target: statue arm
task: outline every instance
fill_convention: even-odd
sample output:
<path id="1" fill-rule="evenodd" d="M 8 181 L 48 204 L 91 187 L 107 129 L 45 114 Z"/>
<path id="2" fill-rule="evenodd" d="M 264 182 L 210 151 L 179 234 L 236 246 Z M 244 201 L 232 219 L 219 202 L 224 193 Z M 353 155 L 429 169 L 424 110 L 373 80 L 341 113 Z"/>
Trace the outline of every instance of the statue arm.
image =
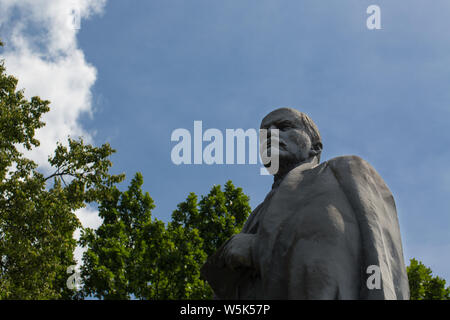
<path id="1" fill-rule="evenodd" d="M 409 299 L 409 289 L 403 257 L 403 253 L 399 226 L 395 203 L 391 192 L 381 177 L 369 163 L 356 156 L 345 156 L 333 159 L 328 162 L 336 178 L 347 197 L 355 213 L 362 238 L 362 247 L 364 259 L 362 269 L 364 273 L 368 267 L 375 265 L 381 269 L 382 286 L 380 290 L 368 290 L 364 281 L 361 285 L 361 299 Z"/>
<path id="2" fill-rule="evenodd" d="M 232 237 L 219 247 L 217 251 L 210 256 L 202 267 L 201 272 L 202 279 L 207 280 L 213 289 L 217 298 L 224 299 L 236 299 L 236 289 L 241 281 L 246 278 L 249 274 L 254 274 L 256 269 L 254 259 L 252 258 L 255 244 L 257 243 L 257 237 L 256 231 L 258 223 L 258 214 L 262 207 L 261 203 L 252 213 L 242 229 L 241 233 L 237 234 Z"/>
<path id="3" fill-rule="evenodd" d="M 253 246 L 256 240 L 256 234 L 240 233 L 235 235 L 224 243 L 214 254 L 209 257 L 201 269 L 201 277 L 209 282 L 214 291 L 216 298 L 223 299 L 237 299 L 237 289 L 240 283 L 250 274 L 254 273 L 252 254 Z"/>
<path id="4" fill-rule="evenodd" d="M 231 237 L 225 244 L 220 252 L 220 258 L 223 262 L 225 266 L 233 270 L 242 267 L 253 268 L 254 264 L 252 257 L 252 252 L 256 236 L 256 234 L 238 233 Z"/>

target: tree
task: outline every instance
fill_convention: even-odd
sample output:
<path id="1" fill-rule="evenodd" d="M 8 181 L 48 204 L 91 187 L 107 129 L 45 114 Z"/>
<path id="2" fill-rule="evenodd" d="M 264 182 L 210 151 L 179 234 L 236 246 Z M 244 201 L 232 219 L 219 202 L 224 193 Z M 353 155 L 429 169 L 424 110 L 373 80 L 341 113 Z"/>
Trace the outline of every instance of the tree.
<path id="1" fill-rule="evenodd" d="M 411 259 L 410 264 L 407 268 L 407 271 L 410 289 L 410 300 L 450 300 L 450 287 L 445 288 L 446 281 L 438 276 L 433 277 L 431 269 L 427 267 L 421 262 L 415 259 Z"/>
<path id="2" fill-rule="evenodd" d="M 230 180 L 225 185 L 223 192 L 220 185 L 213 186 L 210 192 L 207 196 L 202 197 L 201 201 L 197 204 L 197 197 L 194 193 L 190 193 L 186 201 L 179 204 L 172 215 L 172 224 L 179 225 L 188 230 L 197 229 L 204 243 L 203 248 L 205 252 L 208 256 L 217 250 L 219 246 L 232 236 L 241 230 L 251 210 L 249 203 L 249 198 L 243 192 L 241 188 L 235 188 Z"/>
<path id="3" fill-rule="evenodd" d="M 127 191 L 121 192 L 116 185 L 125 179 L 124 175 L 112 175 L 108 172 L 112 164 L 109 159 L 115 151 L 107 144 L 97 147 L 85 145 L 82 139 L 77 140 L 69 138 L 66 145 L 59 143 L 49 162 L 54 172 L 47 176 L 40 172 L 37 163 L 25 157 L 21 150 L 31 150 L 39 145 L 34 132 L 43 127 L 42 115 L 50 110 L 50 102 L 34 97 L 27 101 L 22 90 L 17 90 L 17 79 L 5 74 L 4 62 L 0 62 L 0 268 L 0 299 L 66 299 L 90 296 L 106 299 L 203 299 L 212 297 L 211 288 L 200 277 L 200 269 L 207 257 L 227 239 L 240 230 L 250 211 L 247 195 L 228 181 L 223 192 L 220 186 L 214 186 L 209 194 L 197 202 L 197 196 L 193 193 L 174 211 L 172 220 L 167 225 L 150 215 L 154 204 L 149 194 L 142 192 L 143 177 L 137 172 Z M 68 268 L 75 264 L 73 253 L 77 244 L 73 237 L 74 231 L 81 226 L 75 211 L 92 203 L 99 204 L 99 215 L 104 221 L 98 230 L 87 229 L 82 231 L 80 243 L 87 248 L 82 269 L 84 283 L 81 293 L 67 288 Z"/>
<path id="4" fill-rule="evenodd" d="M 244 195 L 241 188 L 236 188 L 228 181 L 223 192 L 220 186 L 214 186 L 209 194 L 198 203 L 196 194 L 191 193 L 185 202 L 180 203 L 174 212 L 172 220 L 167 225 L 151 216 L 151 211 L 154 207 L 153 201 L 148 193 L 142 193 L 143 177 L 137 172 L 127 191 L 121 192 L 116 188 L 110 191 L 111 198 L 101 201 L 99 209 L 103 224 L 96 230 L 86 229 L 80 241 L 88 249 L 84 255 L 84 263 L 82 275 L 84 281 L 83 296 L 94 296 L 101 299 L 206 299 L 212 297 L 212 291 L 208 284 L 200 278 L 200 269 L 209 254 L 216 250 L 225 240 L 240 230 L 250 211 L 248 197 Z"/>
<path id="5" fill-rule="evenodd" d="M 172 220 L 169 224 L 169 230 L 182 230 L 185 236 L 190 237 L 198 236 L 201 240 L 194 248 L 197 252 L 201 251 L 205 254 L 197 254 L 190 266 L 180 260 L 175 261 L 178 269 L 185 272 L 191 268 L 195 270 L 195 274 L 191 274 L 191 279 L 196 281 L 194 285 L 181 276 L 177 282 L 177 299 L 188 298 L 193 296 L 196 299 L 205 299 L 212 298 L 213 291 L 208 284 L 200 278 L 200 269 L 207 257 L 213 253 L 228 239 L 233 235 L 240 232 L 251 210 L 249 203 L 249 198 L 243 192 L 241 188 L 236 188 L 230 180 L 225 185 L 223 192 L 220 185 L 213 186 L 208 195 L 202 196 L 199 203 L 196 193 L 190 193 L 185 201 L 179 204 L 172 215 Z M 179 251 L 185 241 L 182 236 L 179 240 L 175 242 Z M 180 256 L 189 256 L 185 254 Z"/>
<path id="6" fill-rule="evenodd" d="M 74 212 L 89 203 L 105 197 L 111 186 L 123 180 L 123 175 L 109 175 L 110 164 L 109 157 L 114 151 L 108 144 L 98 147 L 84 144 L 82 139 L 77 140 L 69 139 L 67 146 L 58 145 L 54 155 L 48 159 L 55 172 L 46 178 L 39 170 L 37 164 L 24 156 L 21 150 L 31 150 L 39 145 L 39 141 L 35 138 L 35 131 L 45 126 L 40 117 L 49 110 L 49 102 L 36 97 L 26 100 L 23 91 L 17 89 L 17 79 L 5 73 L 3 60 L 0 64 L 0 299 L 50 299 L 73 298 L 74 292 L 66 287 L 67 267 L 75 264 L 73 253 L 77 243 L 73 238 L 74 231 L 81 226 Z"/>
<path id="7" fill-rule="evenodd" d="M 143 193 L 141 189 L 143 179 L 141 174 L 137 173 L 132 181 L 128 191 L 121 192 L 114 185 L 109 192 L 108 196 L 100 201 L 99 215 L 103 220 L 102 225 L 96 230 L 88 229 L 84 230 L 81 239 L 81 244 L 87 248 L 83 258 L 82 276 L 84 281 L 83 293 L 86 297 L 90 295 L 105 299 L 129 299 L 134 295 L 139 297 L 146 291 L 147 283 L 157 283 L 157 277 L 151 264 L 146 269 L 144 263 L 149 252 L 154 253 L 149 260 L 156 261 L 160 259 L 158 252 L 167 250 L 168 241 L 164 224 L 156 219 L 152 221 L 151 211 L 154 207 L 153 201 L 148 193 Z"/>

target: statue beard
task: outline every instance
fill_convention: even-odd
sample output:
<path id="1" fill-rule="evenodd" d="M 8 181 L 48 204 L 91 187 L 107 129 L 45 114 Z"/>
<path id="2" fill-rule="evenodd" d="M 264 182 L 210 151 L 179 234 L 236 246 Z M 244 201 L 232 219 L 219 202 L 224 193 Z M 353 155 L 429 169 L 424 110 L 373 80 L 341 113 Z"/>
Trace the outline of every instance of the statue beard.
<path id="1" fill-rule="evenodd" d="M 281 158 L 280 160 L 278 173 L 274 175 L 274 183 L 271 188 L 277 187 L 281 182 L 288 172 L 289 172 L 296 167 L 308 161 L 308 159 L 298 159 L 291 157 L 287 158 L 286 160 L 286 158 L 281 161 Z"/>

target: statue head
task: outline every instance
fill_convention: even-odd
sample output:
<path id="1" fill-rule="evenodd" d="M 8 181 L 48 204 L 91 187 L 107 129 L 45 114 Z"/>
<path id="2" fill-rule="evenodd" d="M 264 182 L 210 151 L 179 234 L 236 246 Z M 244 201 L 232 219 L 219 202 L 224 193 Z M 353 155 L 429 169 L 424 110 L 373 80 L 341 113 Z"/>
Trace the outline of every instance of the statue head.
<path id="1" fill-rule="evenodd" d="M 269 142 L 271 137 L 270 129 L 279 129 L 279 169 L 278 174 L 282 174 L 300 164 L 308 161 L 317 164 L 320 162 L 320 157 L 322 149 L 322 144 L 320 135 L 318 129 L 310 117 L 300 111 L 290 108 L 280 108 L 271 112 L 263 118 L 260 128 L 268 130 L 267 139 Z"/>

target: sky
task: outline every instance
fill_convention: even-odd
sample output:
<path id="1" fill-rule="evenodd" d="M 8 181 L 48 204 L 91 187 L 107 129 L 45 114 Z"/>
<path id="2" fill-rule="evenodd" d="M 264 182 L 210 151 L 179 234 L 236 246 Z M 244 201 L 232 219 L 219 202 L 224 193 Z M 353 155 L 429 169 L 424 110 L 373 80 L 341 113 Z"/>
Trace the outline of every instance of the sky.
<path id="1" fill-rule="evenodd" d="M 319 127 L 323 141 L 322 162 L 337 156 L 355 154 L 367 160 L 381 175 L 393 193 L 396 202 L 406 263 L 411 258 L 417 258 L 450 283 L 450 157 L 448 128 L 450 123 L 450 25 L 448 0 L 370 0 L 245 0 L 235 1 L 201 0 L 154 0 L 148 1 L 90 0 L 0 0 L 0 37 L 6 45 L 0 52 L 9 73 L 15 75 L 27 96 L 37 95 L 52 102 L 50 112 L 45 118 L 47 126 L 37 133 L 42 146 L 30 155 L 39 163 L 43 171 L 51 170 L 46 162 L 57 141 L 64 141 L 69 136 L 81 136 L 96 146 L 108 142 L 118 151 L 112 158 L 114 173 L 126 173 L 123 190 L 137 171 L 144 175 L 144 190 L 149 192 L 156 204 L 152 216 L 167 222 L 176 207 L 191 191 L 204 196 L 212 186 L 231 180 L 249 196 L 252 208 L 256 207 L 271 189 L 272 177 L 259 175 L 260 165 L 175 165 L 171 160 L 171 151 L 175 144 L 170 138 L 174 129 L 183 128 L 193 132 L 194 121 L 201 120 L 205 129 L 258 128 L 262 118 L 277 107 L 293 107 L 309 115 Z M 377 4 L 381 10 L 381 30 L 369 30 L 366 25 L 368 5 Z M 89 207 L 77 213 L 84 226 L 96 227 L 100 222 L 94 207 Z M 79 28 L 68 22 L 74 7 L 81 17 Z"/>

